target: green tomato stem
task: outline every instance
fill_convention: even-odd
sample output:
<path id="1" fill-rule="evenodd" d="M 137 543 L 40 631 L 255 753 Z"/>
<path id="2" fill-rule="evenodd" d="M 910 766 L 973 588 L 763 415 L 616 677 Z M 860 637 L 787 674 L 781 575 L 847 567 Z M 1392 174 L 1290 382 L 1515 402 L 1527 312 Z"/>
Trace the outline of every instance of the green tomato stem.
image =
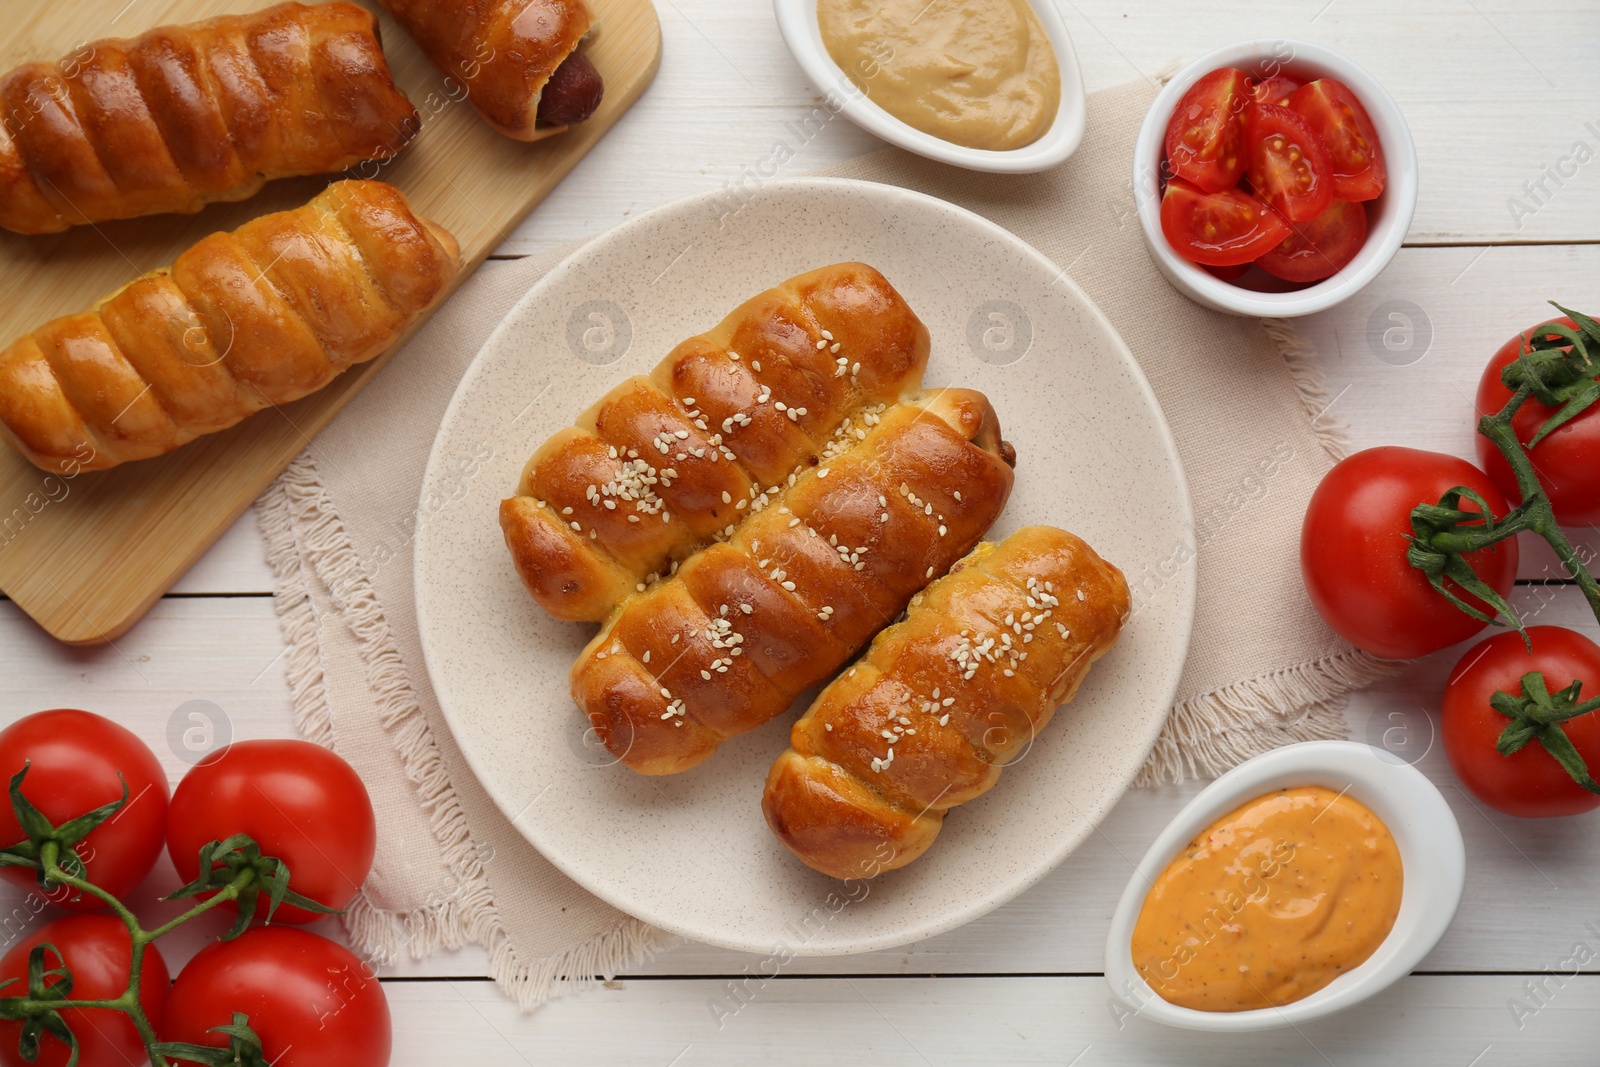
<path id="1" fill-rule="evenodd" d="M 41 848 L 41 866 L 47 878 L 91 895 L 105 902 L 129 930 L 131 949 L 128 985 L 120 996 L 112 999 L 84 1000 L 26 1001 L 30 1006 L 54 1010 L 100 1008 L 122 1011 L 130 1017 L 141 1037 L 153 1067 L 170 1067 L 169 1061 L 156 1050 L 159 1039 L 139 997 L 144 955 L 150 944 L 179 926 L 227 901 L 234 900 L 255 877 L 253 870 L 243 871 L 214 895 L 150 931 L 143 928 L 134 914 L 113 895 L 84 879 L 66 873 L 58 866 L 59 850 L 56 842 L 48 841 Z"/>

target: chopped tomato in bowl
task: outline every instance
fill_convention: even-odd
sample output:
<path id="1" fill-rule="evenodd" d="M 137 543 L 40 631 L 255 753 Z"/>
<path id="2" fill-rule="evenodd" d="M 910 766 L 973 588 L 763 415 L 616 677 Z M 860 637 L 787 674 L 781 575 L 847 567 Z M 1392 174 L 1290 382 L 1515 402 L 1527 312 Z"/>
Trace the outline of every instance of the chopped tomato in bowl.
<path id="1" fill-rule="evenodd" d="M 1381 85 L 1344 57 L 1309 42 L 1246 42 L 1216 51 L 1178 74 L 1157 99 L 1139 135 L 1133 175 L 1139 220 L 1158 266 L 1177 287 L 1201 303 L 1242 315 L 1301 315 L 1334 305 L 1362 287 L 1382 270 L 1402 242 L 1416 202 L 1416 154 L 1403 117 Z"/>

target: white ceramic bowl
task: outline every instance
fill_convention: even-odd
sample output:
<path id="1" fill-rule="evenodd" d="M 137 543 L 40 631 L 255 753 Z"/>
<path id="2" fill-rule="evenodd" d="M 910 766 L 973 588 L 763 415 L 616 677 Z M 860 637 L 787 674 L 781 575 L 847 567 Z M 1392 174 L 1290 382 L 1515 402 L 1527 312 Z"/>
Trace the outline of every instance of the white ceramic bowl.
<path id="1" fill-rule="evenodd" d="M 1136 144 L 1133 165 L 1133 182 L 1140 223 L 1156 264 L 1178 289 L 1198 302 L 1224 312 L 1255 317 L 1296 317 L 1325 310 L 1353 296 L 1385 268 L 1401 245 L 1413 216 L 1417 197 L 1418 169 L 1414 143 L 1403 115 L 1390 94 L 1366 70 L 1337 52 L 1310 42 L 1282 39 L 1244 41 L 1216 50 L 1184 68 L 1163 88 L 1146 116 Z M 1215 69 L 1234 66 L 1261 77 L 1281 70 L 1304 81 L 1328 75 L 1346 84 L 1364 105 L 1374 124 L 1386 162 L 1387 180 L 1382 195 L 1368 203 L 1369 233 L 1365 244 L 1350 263 L 1328 279 L 1290 292 L 1260 292 L 1220 279 L 1176 253 L 1167 242 L 1160 227 L 1160 175 L 1166 129 L 1179 100 L 1197 80 Z"/>
<path id="2" fill-rule="evenodd" d="M 1349 1008 L 1383 990 L 1408 973 L 1432 950 L 1451 922 L 1461 899 L 1465 870 L 1464 848 L 1459 826 L 1440 792 L 1420 771 L 1385 750 L 1346 741 L 1314 741 L 1288 746 L 1249 760 L 1216 780 L 1181 810 L 1148 850 L 1117 904 L 1108 936 L 1105 972 L 1114 994 L 1139 1016 L 1176 1027 L 1219 1032 L 1244 1032 L 1296 1025 Z M 1403 887 L 1400 909 L 1391 932 L 1369 959 L 1309 996 L 1282 1007 L 1235 1012 L 1207 1012 L 1178 1006 L 1163 1000 L 1139 974 L 1131 958 L 1131 935 L 1150 885 L 1192 839 L 1219 818 L 1252 799 L 1276 789 L 1309 785 L 1344 791 L 1376 814 L 1390 829 L 1402 857 Z"/>
<path id="3" fill-rule="evenodd" d="M 1060 72 L 1060 101 L 1055 119 L 1047 131 L 1032 144 L 1004 152 L 963 147 L 914 128 L 889 114 L 868 98 L 833 60 L 822 41 L 817 15 L 817 0 L 774 0 L 774 8 L 781 34 L 794 57 L 815 86 L 825 94 L 826 105 L 885 141 L 930 159 L 973 170 L 1001 173 L 1034 173 L 1063 163 L 1077 148 L 1085 131 L 1085 94 L 1079 64 L 1067 29 L 1054 3 L 1029 0 L 1054 49 Z"/>

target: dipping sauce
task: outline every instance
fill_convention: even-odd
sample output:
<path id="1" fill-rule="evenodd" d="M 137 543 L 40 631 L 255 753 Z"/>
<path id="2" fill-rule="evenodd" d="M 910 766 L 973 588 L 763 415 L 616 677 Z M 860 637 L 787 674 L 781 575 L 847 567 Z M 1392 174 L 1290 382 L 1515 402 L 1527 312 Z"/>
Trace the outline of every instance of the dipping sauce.
<path id="1" fill-rule="evenodd" d="M 824 45 L 835 62 L 874 103 L 910 126 L 963 147 L 1007 151 L 1033 143 L 1050 127 L 1059 108 L 1060 80 L 1056 58 L 1045 31 L 1027 0 L 818 0 L 818 20 Z"/>
<path id="2" fill-rule="evenodd" d="M 1135 926 L 1131 943 L 1134 965 L 1159 996 L 1175 1005 L 1205 1011 L 1240 1011 L 1287 1004 L 1306 997 L 1370 957 L 1391 930 L 1399 909 L 1403 880 L 1399 851 L 1387 827 L 1364 805 L 1327 788 L 1312 786 L 1281 790 L 1253 799 L 1210 826 L 1161 874 L 1147 896 Z"/>

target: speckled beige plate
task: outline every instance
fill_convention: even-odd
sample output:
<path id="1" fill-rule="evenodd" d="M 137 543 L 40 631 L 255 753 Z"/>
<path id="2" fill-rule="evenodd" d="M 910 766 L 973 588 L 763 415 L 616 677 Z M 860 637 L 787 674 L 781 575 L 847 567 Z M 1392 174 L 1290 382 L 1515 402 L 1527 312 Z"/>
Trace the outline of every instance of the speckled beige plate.
<path id="1" fill-rule="evenodd" d="M 486 789 L 529 841 L 577 882 L 631 915 L 696 940 L 757 953 L 836 954 L 897 946 L 954 928 L 1020 893 L 1070 854 L 1123 793 L 1153 743 L 1175 691 L 1191 630 L 1195 583 L 1189 503 L 1173 441 L 1143 375 L 1106 319 L 1056 266 L 1006 231 L 962 209 L 899 188 L 836 180 L 770 182 L 741 201 L 723 192 L 681 201 L 639 216 L 592 242 L 546 276 L 507 316 L 461 382 L 439 432 L 426 473 L 415 560 L 417 605 L 428 670 L 452 731 Z M 1096 666 L 1080 692 L 988 795 L 953 812 L 933 849 L 913 865 L 865 883 L 841 884 L 805 868 L 769 835 L 758 804 L 769 764 L 785 746 L 792 714 L 726 744 L 712 760 L 678 777 L 644 778 L 611 761 L 569 699 L 566 672 L 595 627 L 552 621 L 522 589 L 501 541 L 495 509 L 535 447 L 624 376 L 648 370 L 679 340 L 710 327 L 742 300 L 794 274 L 843 259 L 879 267 L 929 326 L 934 344 L 925 384 L 970 386 L 988 393 L 1019 456 L 1015 494 L 992 536 L 1043 521 L 1077 532 L 1128 573 L 1137 608 L 1120 644 Z"/>

